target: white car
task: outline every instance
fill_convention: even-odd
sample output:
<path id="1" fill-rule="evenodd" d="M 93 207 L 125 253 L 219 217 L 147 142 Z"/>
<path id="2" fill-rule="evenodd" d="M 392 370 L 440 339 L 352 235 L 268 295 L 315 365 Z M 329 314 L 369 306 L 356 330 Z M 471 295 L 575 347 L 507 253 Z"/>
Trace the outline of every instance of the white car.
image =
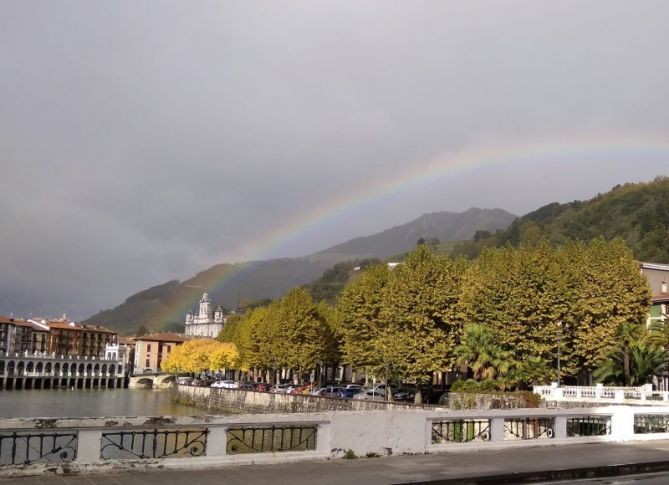
<path id="1" fill-rule="evenodd" d="M 364 400 L 385 401 L 386 399 L 386 395 L 385 391 L 380 389 L 378 390 L 371 389 L 369 390 L 364 390 L 355 395 L 352 399 L 357 400 Z"/>
<path id="2" fill-rule="evenodd" d="M 218 381 L 213 383 L 210 387 L 215 388 L 234 389 L 238 389 L 240 384 L 236 382 L 231 380 L 224 380 L 222 381 Z"/>

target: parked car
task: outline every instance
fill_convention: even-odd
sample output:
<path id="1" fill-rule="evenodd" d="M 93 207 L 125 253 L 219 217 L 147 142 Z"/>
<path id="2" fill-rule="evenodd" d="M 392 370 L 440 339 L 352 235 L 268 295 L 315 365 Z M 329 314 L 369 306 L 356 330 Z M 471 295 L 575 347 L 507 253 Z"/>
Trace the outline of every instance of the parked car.
<path id="1" fill-rule="evenodd" d="M 270 390 L 270 392 L 275 393 L 285 394 L 289 392 L 289 389 L 294 385 L 290 384 L 280 384 L 273 386 Z"/>
<path id="2" fill-rule="evenodd" d="M 192 384 L 192 381 L 193 379 L 189 377 L 178 377 L 177 380 L 177 384 L 180 385 L 186 385 L 188 386 Z"/>
<path id="3" fill-rule="evenodd" d="M 359 391 L 363 389 L 363 386 L 359 384 L 349 384 L 345 386 L 345 389 L 354 389 Z"/>
<path id="4" fill-rule="evenodd" d="M 360 388 L 346 388 L 341 390 L 341 391 L 338 395 L 338 397 L 345 399 L 350 399 L 362 391 L 362 389 Z"/>
<path id="5" fill-rule="evenodd" d="M 205 383 L 203 379 L 196 378 L 194 379 L 193 379 L 190 385 L 194 386 L 195 387 L 204 387 L 205 385 Z"/>
<path id="6" fill-rule="evenodd" d="M 353 397 L 353 399 L 358 400 L 364 400 L 385 401 L 386 399 L 386 395 L 384 390 L 367 389 L 360 392 Z"/>
<path id="7" fill-rule="evenodd" d="M 392 395 L 394 400 L 403 401 L 414 401 L 415 397 L 415 389 L 405 388 L 401 388 L 392 391 Z"/>
<path id="8" fill-rule="evenodd" d="M 212 384 L 211 387 L 216 388 L 233 389 L 237 389 L 239 385 L 237 382 L 230 380 L 225 380 L 221 381 L 217 381 Z"/>
<path id="9" fill-rule="evenodd" d="M 312 391 L 312 395 L 323 397 L 337 397 L 339 393 L 343 390 L 339 387 L 329 386 L 327 387 L 323 387 L 313 392 Z"/>
<path id="10" fill-rule="evenodd" d="M 244 382 L 239 382 L 238 388 L 242 390 L 255 390 L 255 385 L 250 381 L 242 381 Z"/>
<path id="11" fill-rule="evenodd" d="M 255 390 L 258 392 L 267 392 L 269 389 L 269 385 L 261 382 L 262 383 L 257 383 L 255 386 Z"/>

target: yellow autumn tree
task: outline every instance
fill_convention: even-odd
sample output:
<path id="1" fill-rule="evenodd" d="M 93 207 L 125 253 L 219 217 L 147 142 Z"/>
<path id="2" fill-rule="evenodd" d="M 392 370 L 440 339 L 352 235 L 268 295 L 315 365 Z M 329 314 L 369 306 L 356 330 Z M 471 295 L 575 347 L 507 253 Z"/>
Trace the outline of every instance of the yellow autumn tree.
<path id="1" fill-rule="evenodd" d="M 208 370 L 216 370 L 224 368 L 233 368 L 239 363 L 239 354 L 235 345 L 229 342 L 221 342 L 211 339 L 196 339 L 188 341 L 174 349 L 167 358 L 161 364 L 161 368 L 167 372 L 192 372 L 196 373 Z"/>

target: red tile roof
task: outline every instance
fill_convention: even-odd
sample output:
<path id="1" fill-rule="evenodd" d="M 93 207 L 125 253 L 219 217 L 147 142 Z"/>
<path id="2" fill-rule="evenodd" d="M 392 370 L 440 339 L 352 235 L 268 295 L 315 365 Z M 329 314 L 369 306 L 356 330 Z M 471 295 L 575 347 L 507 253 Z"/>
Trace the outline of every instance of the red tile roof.
<path id="1" fill-rule="evenodd" d="M 184 342 L 190 338 L 178 334 L 172 333 L 155 333 L 153 334 L 146 334 L 141 336 L 133 337 L 133 340 L 137 341 L 142 340 L 140 341 L 171 342 Z"/>
<path id="2" fill-rule="evenodd" d="M 653 303 L 662 303 L 669 302 L 669 293 L 661 293 L 656 295 L 652 296 L 651 301 Z"/>

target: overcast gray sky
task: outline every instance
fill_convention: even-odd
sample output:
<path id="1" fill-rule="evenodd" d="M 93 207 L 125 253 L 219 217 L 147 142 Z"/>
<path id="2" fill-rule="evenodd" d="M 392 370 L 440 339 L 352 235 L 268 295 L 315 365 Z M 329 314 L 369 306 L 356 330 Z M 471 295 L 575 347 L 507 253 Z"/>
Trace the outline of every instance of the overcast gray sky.
<path id="1" fill-rule="evenodd" d="M 0 9 L 0 314 L 68 314 L 78 319 L 114 305 L 136 291 L 173 278 L 182 279 L 215 263 L 247 258 L 304 255 L 355 236 L 372 233 L 432 211 L 498 206 L 520 215 L 548 202 L 588 198 L 622 182 L 645 180 L 667 173 L 669 138 L 669 3 L 665 0 L 318 1 L 61 1 L 1 0 Z M 466 170 L 447 169 L 420 184 L 388 191 L 305 230 L 294 230 L 262 255 L 244 250 L 247 242 L 259 242 L 289 226 L 295 229 L 314 206 L 335 207 L 346 193 L 360 193 L 400 171 L 420 170 L 431 160 L 476 159 L 481 150 L 493 154 Z M 525 146 L 548 146 L 545 152 L 522 157 Z"/>

